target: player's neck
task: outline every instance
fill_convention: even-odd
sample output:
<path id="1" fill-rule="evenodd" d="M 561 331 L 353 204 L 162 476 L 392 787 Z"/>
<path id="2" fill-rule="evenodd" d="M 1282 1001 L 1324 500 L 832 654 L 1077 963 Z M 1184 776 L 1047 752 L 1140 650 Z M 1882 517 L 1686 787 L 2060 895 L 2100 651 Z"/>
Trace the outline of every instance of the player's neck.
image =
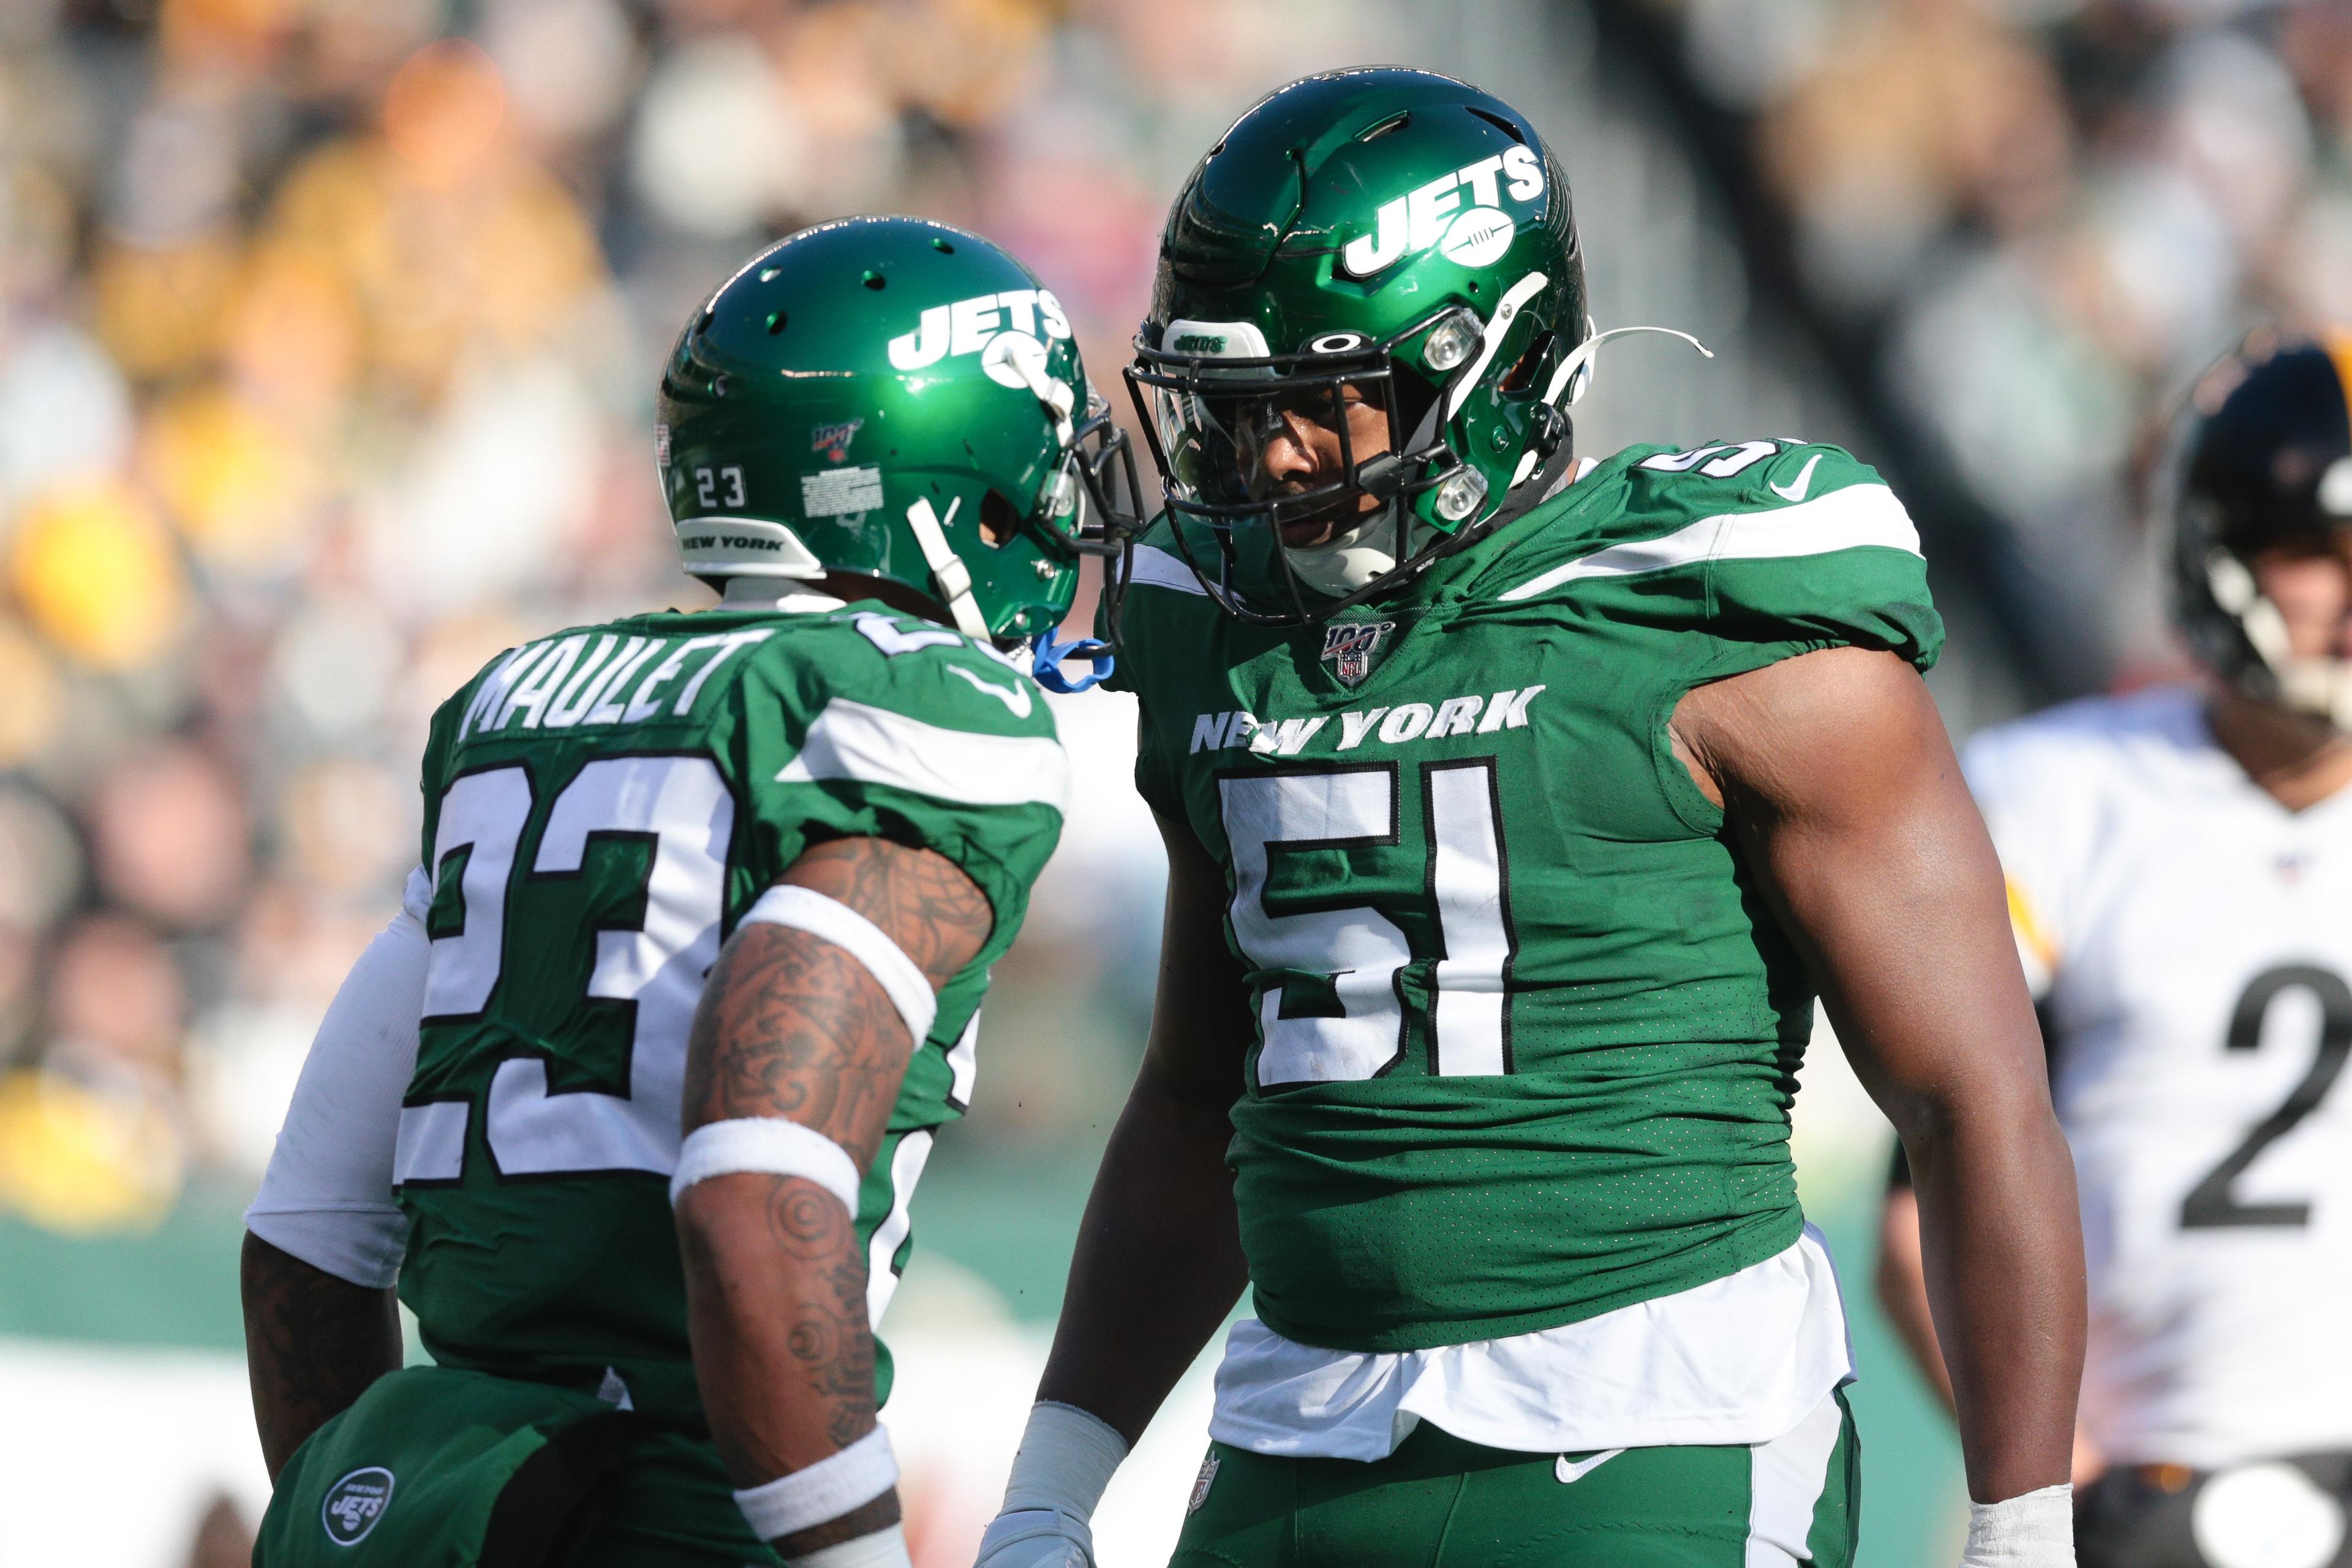
<path id="1" fill-rule="evenodd" d="M 2327 800 L 2352 783 L 2352 739 L 2326 721 L 2226 690 L 2210 699 L 2207 720 L 2216 741 L 2262 789 L 2289 811 L 2302 811 Z"/>
<path id="2" fill-rule="evenodd" d="M 735 577 L 727 580 L 721 596 L 719 608 L 771 608 L 792 612 L 812 612 L 838 608 L 846 601 L 827 590 L 831 584 L 779 578 Z"/>

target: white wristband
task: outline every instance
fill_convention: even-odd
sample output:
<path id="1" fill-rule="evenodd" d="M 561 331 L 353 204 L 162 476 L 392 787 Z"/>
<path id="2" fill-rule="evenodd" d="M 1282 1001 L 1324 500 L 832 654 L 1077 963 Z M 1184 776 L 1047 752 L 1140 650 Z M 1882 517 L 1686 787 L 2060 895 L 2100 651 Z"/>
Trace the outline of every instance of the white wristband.
<path id="1" fill-rule="evenodd" d="M 1032 1509 L 1054 1510 L 1089 1521 L 1113 1475 L 1129 1450 L 1127 1442 L 1116 1430 L 1087 1410 L 1059 1402 L 1039 1401 L 1034 1405 L 1008 1479 L 1003 1507 L 1006 1511 Z"/>
<path id="2" fill-rule="evenodd" d="M 1971 1503 L 1967 1542 L 1959 1568 L 2074 1568 L 2073 1486 L 2063 1483 L 1990 1504 Z"/>
<path id="3" fill-rule="evenodd" d="M 803 1177 L 817 1184 L 840 1200 L 854 1218 L 857 1213 L 861 1174 L 854 1160 L 839 1144 L 803 1125 L 778 1116 L 727 1120 L 700 1126 L 683 1139 L 670 1184 L 670 1200 L 674 1208 L 687 1188 L 722 1173 L 755 1173 Z"/>
<path id="4" fill-rule="evenodd" d="M 924 972 L 889 935 L 854 909 L 814 889 L 790 884 L 772 886 L 743 916 L 738 926 L 771 922 L 806 932 L 843 949 L 868 971 L 899 1015 L 911 1037 L 911 1047 L 919 1050 L 928 1038 L 936 1018 L 937 995 Z"/>
<path id="5" fill-rule="evenodd" d="M 889 1491 L 899 1475 L 886 1429 L 877 1425 L 874 1431 L 824 1460 L 755 1488 L 734 1491 L 733 1496 L 755 1534 L 766 1542 L 784 1537 L 838 1518 Z"/>
<path id="6" fill-rule="evenodd" d="M 912 1568 L 901 1526 L 894 1523 L 884 1530 L 786 1560 L 788 1568 Z"/>

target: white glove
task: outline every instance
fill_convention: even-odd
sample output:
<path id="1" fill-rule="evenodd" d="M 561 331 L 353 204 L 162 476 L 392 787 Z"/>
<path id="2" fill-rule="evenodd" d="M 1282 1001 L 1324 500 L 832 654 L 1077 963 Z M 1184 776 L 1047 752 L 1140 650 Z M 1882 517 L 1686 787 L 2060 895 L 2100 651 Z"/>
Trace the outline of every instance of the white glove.
<path id="1" fill-rule="evenodd" d="M 1024 1509 L 1002 1511 L 989 1525 L 979 1546 L 978 1568 L 1095 1568 L 1090 1526 L 1087 1519 L 1055 1509 Z"/>
<path id="2" fill-rule="evenodd" d="M 1958 1568 L 2075 1568 L 2073 1531 L 2073 1486 L 2059 1484 L 1991 1504 L 1971 1503 L 1967 1542 Z"/>
<path id="3" fill-rule="evenodd" d="M 1090 1526 L 1092 1514 L 1129 1446 L 1117 1431 L 1087 1411 L 1058 1402 L 1041 1401 L 1033 1407 L 1008 1482 L 1003 1508 L 982 1536 L 977 1568 L 1096 1568 Z"/>

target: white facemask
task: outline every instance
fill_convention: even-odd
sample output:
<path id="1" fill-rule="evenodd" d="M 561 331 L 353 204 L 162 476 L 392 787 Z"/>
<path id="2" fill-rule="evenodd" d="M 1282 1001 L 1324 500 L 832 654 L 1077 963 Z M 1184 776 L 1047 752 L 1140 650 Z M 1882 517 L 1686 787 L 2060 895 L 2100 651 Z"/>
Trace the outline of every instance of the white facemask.
<path id="1" fill-rule="evenodd" d="M 2272 601 L 2261 594 L 2253 574 L 2235 555 L 2217 548 L 2207 559 L 2207 577 L 2219 605 L 2236 617 L 2256 652 L 2279 685 L 2279 701 L 2287 708 L 2328 721 L 2340 729 L 2352 731 L 2352 662 L 2331 657 L 2295 657 L 2284 619 Z"/>

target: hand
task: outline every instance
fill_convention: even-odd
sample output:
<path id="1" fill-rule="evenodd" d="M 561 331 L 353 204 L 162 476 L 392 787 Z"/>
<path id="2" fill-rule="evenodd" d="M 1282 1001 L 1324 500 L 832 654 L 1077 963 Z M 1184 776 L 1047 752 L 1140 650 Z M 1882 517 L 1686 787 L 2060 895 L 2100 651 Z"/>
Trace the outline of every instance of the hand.
<path id="1" fill-rule="evenodd" d="M 1090 1527 L 1087 1520 L 1058 1509 L 1032 1508 L 1002 1511 L 982 1535 L 976 1568 L 1095 1568 Z"/>

